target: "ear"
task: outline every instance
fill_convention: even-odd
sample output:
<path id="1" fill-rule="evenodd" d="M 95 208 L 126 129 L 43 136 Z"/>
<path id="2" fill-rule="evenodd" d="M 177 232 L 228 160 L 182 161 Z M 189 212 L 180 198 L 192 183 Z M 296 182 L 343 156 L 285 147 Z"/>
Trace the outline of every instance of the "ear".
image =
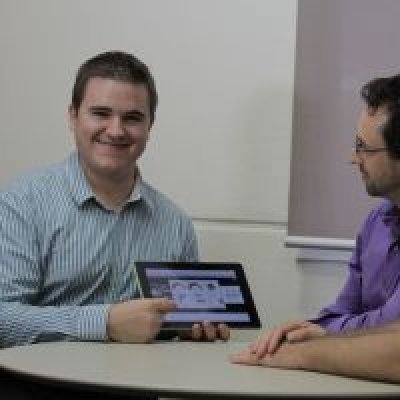
<path id="1" fill-rule="evenodd" d="M 68 124 L 71 131 L 74 131 L 76 121 L 77 117 L 77 110 L 73 107 L 72 103 L 68 108 Z"/>
<path id="2" fill-rule="evenodd" d="M 154 117 L 152 121 L 149 121 L 148 130 L 148 139 L 150 135 L 150 133 L 154 125 L 155 119 Z"/>

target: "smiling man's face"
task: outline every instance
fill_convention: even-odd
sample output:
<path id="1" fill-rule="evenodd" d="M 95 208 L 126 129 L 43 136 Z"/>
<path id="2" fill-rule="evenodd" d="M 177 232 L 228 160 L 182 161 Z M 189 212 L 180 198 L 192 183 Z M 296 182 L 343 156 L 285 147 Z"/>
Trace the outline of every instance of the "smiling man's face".
<path id="1" fill-rule="evenodd" d="M 144 84 L 129 83 L 108 78 L 94 77 L 87 82 L 83 98 L 78 110 L 70 106 L 69 113 L 71 125 L 74 132 L 77 149 L 82 167 L 89 180 L 98 179 L 133 180 L 136 162 L 145 149 L 151 126 L 148 91 Z"/>

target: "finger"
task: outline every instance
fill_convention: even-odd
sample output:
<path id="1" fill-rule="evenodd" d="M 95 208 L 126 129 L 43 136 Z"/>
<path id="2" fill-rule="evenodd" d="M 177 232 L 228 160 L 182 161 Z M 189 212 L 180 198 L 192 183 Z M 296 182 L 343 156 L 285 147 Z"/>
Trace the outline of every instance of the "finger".
<path id="1" fill-rule="evenodd" d="M 283 329 L 278 329 L 273 332 L 267 345 L 267 353 L 271 354 L 275 352 L 286 337 L 286 333 Z"/>
<path id="2" fill-rule="evenodd" d="M 296 342 L 305 340 L 310 337 L 310 333 L 309 329 L 305 328 L 302 328 L 295 331 L 289 332 L 287 335 L 287 340 L 290 342 Z"/>
<path id="3" fill-rule="evenodd" d="M 230 331 L 229 327 L 225 324 L 219 324 L 217 327 L 217 336 L 221 339 L 225 341 L 229 340 L 230 336 Z"/>
<path id="4" fill-rule="evenodd" d="M 255 342 L 251 345 L 249 346 L 253 353 L 257 353 L 262 354 L 267 352 L 267 347 L 271 337 L 272 331 L 268 331 L 266 334 L 259 336 Z"/>
<path id="5" fill-rule="evenodd" d="M 191 332 L 192 339 L 197 341 L 202 339 L 203 333 L 203 331 L 201 325 L 196 323 L 197 324 L 193 324 Z"/>
<path id="6" fill-rule="evenodd" d="M 205 339 L 208 341 L 215 341 L 217 337 L 217 332 L 216 328 L 213 324 L 208 321 L 204 321 L 202 325 L 203 330 Z"/>
<path id="7" fill-rule="evenodd" d="M 256 342 L 250 343 L 248 346 L 248 350 L 251 352 L 255 353 L 257 348 L 257 340 Z"/>
<path id="8" fill-rule="evenodd" d="M 318 327 L 313 326 L 309 326 L 309 327 L 297 330 L 297 331 L 290 332 L 287 336 L 287 340 L 291 342 L 295 342 L 302 341 L 310 339 L 314 337 L 323 335 L 323 330 Z"/>
<path id="9" fill-rule="evenodd" d="M 258 337 L 254 343 L 249 346 L 249 347 L 253 352 L 254 353 L 262 353 L 267 351 L 267 347 L 269 343 L 271 336 L 271 332 L 270 332 L 266 335 L 265 335 Z"/>
<path id="10" fill-rule="evenodd" d="M 268 351 L 268 347 L 271 335 L 269 334 L 267 335 L 265 335 L 257 340 L 257 345 L 252 349 L 254 354 L 259 358 L 265 355 Z"/>
<path id="11" fill-rule="evenodd" d="M 272 329 L 268 331 L 251 344 L 250 343 L 249 347 L 252 351 L 260 357 L 264 356 L 268 353 L 274 353 L 285 338 L 287 333 L 300 327 L 308 326 L 310 323 L 309 321 L 301 320 L 297 320 L 285 324 Z"/>
<path id="12" fill-rule="evenodd" d="M 252 365 L 256 365 L 258 362 L 257 358 L 255 357 L 253 353 L 251 353 L 246 349 L 244 350 L 239 352 L 231 355 L 229 357 L 230 362 L 240 364 Z"/>
<path id="13" fill-rule="evenodd" d="M 288 336 L 292 332 L 301 329 L 310 325 L 310 322 L 305 320 L 296 321 L 287 323 L 287 324 L 272 330 L 269 339 L 267 348 L 266 353 L 273 354 L 278 348 L 281 344 Z"/>
<path id="14" fill-rule="evenodd" d="M 280 327 L 284 332 L 289 332 L 293 330 L 297 330 L 297 329 L 309 326 L 311 323 L 307 320 L 296 320 L 298 321 L 293 321 L 286 324 Z"/>
<path id="15" fill-rule="evenodd" d="M 150 308 L 160 313 L 165 313 L 173 311 L 176 307 L 175 303 L 171 300 L 166 298 L 154 298 L 156 299 L 151 299 Z"/>
<path id="16" fill-rule="evenodd" d="M 268 348 L 269 344 L 270 343 L 266 341 L 261 343 L 260 343 L 255 352 L 254 352 L 257 357 L 257 358 L 261 358 L 265 356 L 269 351 Z"/>

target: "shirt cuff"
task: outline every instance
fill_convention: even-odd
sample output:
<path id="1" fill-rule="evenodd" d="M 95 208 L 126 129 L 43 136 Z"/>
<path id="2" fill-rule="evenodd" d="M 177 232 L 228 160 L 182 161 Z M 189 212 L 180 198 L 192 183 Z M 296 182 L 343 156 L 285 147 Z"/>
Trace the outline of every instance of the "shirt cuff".
<path id="1" fill-rule="evenodd" d="M 110 304 L 102 304 L 100 305 L 94 305 L 84 306 L 80 307 L 78 321 L 78 328 L 79 336 L 80 340 L 85 341 L 108 341 L 107 332 L 107 327 L 108 315 Z"/>

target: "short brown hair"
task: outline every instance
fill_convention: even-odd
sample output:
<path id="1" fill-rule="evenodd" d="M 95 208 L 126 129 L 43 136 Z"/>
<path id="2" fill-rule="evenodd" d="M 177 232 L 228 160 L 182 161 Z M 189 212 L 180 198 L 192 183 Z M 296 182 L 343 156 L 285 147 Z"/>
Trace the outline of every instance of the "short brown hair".
<path id="1" fill-rule="evenodd" d="M 383 138 L 388 151 L 389 156 L 394 159 L 400 159 L 400 75 L 395 75 L 393 76 L 374 79 L 364 85 L 361 90 L 361 96 L 368 107 L 375 111 L 381 107 L 385 107 L 388 114 L 388 118 L 382 129 Z"/>
<path id="2" fill-rule="evenodd" d="M 156 108 L 158 101 L 158 96 L 154 79 L 148 67 L 140 60 L 131 54 L 120 51 L 108 51 L 99 54 L 89 59 L 81 65 L 77 73 L 72 92 L 72 105 L 75 110 L 78 110 L 83 99 L 87 83 L 91 78 L 96 77 L 108 78 L 124 82 L 135 83 L 142 83 L 147 87 L 149 98 L 150 118 L 152 124 L 154 121 Z"/>

